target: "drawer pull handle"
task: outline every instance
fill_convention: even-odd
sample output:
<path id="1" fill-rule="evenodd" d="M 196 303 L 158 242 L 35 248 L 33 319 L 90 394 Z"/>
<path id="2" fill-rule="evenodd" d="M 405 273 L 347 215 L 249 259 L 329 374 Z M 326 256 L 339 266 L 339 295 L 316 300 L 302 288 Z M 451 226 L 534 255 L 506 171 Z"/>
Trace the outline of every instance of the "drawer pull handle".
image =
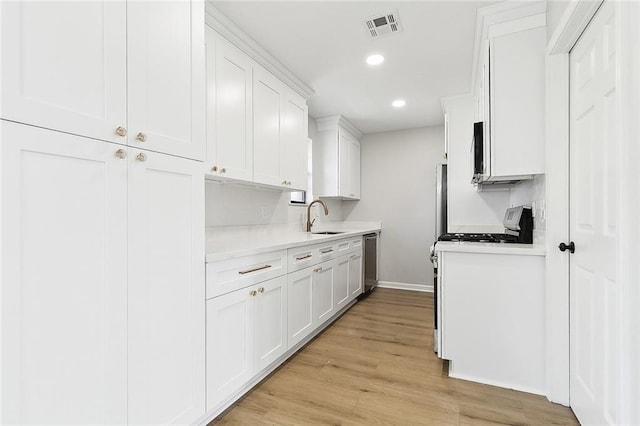
<path id="1" fill-rule="evenodd" d="M 359 256 L 355 255 L 350 256 L 351 259 L 355 259 Z"/>
<path id="2" fill-rule="evenodd" d="M 258 271 L 260 270 L 267 269 L 272 267 L 272 265 L 265 265 L 263 266 L 262 266 L 247 270 L 243 271 L 239 271 L 238 274 L 244 275 L 245 274 Z"/>
<path id="3" fill-rule="evenodd" d="M 313 257 L 312 256 L 312 254 L 307 254 L 307 255 L 299 257 L 296 257 L 296 260 L 303 260 L 309 258 Z"/>
<path id="4" fill-rule="evenodd" d="M 263 293 L 265 291 L 264 287 L 261 287 L 257 289 L 258 293 Z"/>
<path id="5" fill-rule="evenodd" d="M 321 250 L 320 253 L 322 254 L 326 254 L 331 253 L 335 250 L 331 249 L 327 249 L 325 250 Z"/>
<path id="6" fill-rule="evenodd" d="M 322 267 L 317 267 L 319 268 L 315 268 L 313 271 L 313 272 L 318 273 L 322 271 L 323 269 Z"/>
<path id="7" fill-rule="evenodd" d="M 250 291 L 249 295 L 252 296 L 256 296 L 257 293 L 256 290 L 251 290 L 253 291 Z"/>

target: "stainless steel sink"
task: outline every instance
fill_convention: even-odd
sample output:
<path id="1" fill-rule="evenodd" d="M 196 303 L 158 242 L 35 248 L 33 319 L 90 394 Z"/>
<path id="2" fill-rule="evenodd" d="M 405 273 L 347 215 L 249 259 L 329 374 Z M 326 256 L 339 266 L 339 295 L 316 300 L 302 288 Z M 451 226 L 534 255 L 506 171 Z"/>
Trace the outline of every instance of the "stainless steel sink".
<path id="1" fill-rule="evenodd" d="M 342 231 L 321 231 L 319 232 L 312 232 L 312 234 L 325 235 L 332 235 L 345 233 Z"/>

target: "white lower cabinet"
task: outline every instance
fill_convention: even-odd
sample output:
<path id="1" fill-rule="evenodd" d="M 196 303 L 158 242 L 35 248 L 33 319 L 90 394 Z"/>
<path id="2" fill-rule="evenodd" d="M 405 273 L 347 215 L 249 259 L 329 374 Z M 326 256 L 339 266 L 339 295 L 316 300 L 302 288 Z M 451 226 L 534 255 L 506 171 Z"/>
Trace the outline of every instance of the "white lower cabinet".
<path id="1" fill-rule="evenodd" d="M 333 302 L 337 309 L 345 305 L 349 300 L 350 293 L 349 288 L 349 284 L 350 272 L 349 268 L 350 260 L 350 256 L 343 256 L 337 259 L 335 268 L 334 289 L 333 294 L 334 298 Z"/>
<path id="2" fill-rule="evenodd" d="M 336 276 L 336 261 L 332 260 L 322 263 L 313 269 L 314 275 L 313 281 L 312 304 L 313 318 L 317 325 L 322 323 L 333 315 L 334 311 L 334 303 L 333 299 L 334 283 Z"/>
<path id="3" fill-rule="evenodd" d="M 250 380 L 254 372 L 254 305 L 255 299 L 249 295 L 249 289 L 244 288 L 212 299 L 207 301 L 206 311 L 207 337 L 207 409 L 212 409 Z"/>
<path id="4" fill-rule="evenodd" d="M 1 423 L 64 424 L 191 423 L 204 413 L 204 350 L 203 213 L 204 194 L 201 167 L 193 160 L 129 149 L 124 146 L 0 120 L 2 172 L 2 295 L 0 308 L 2 327 Z"/>
<path id="5" fill-rule="evenodd" d="M 218 413 L 240 395 L 241 390 L 265 373 L 278 362 L 282 361 L 323 325 L 327 323 L 362 291 L 362 237 L 327 242 L 207 263 L 207 287 L 214 290 L 207 294 L 206 309 L 207 411 Z"/>
<path id="6" fill-rule="evenodd" d="M 349 296 L 349 300 L 353 299 L 359 295 L 363 292 L 363 271 L 362 250 L 361 246 L 360 249 L 353 254 L 349 255 L 349 278 L 348 282 Z"/>
<path id="7" fill-rule="evenodd" d="M 287 349 L 286 315 L 287 285 L 286 276 L 281 276 L 258 284 L 207 300 L 207 409 L 213 409 L 230 397 L 258 373 L 282 355 Z"/>
<path id="8" fill-rule="evenodd" d="M 310 267 L 305 269 L 288 274 L 288 301 L 287 305 L 288 315 L 288 347 L 291 348 L 302 340 L 312 332 L 314 327 L 314 323 L 312 311 L 313 298 L 314 276 L 313 268 Z"/>
<path id="9" fill-rule="evenodd" d="M 287 281 L 286 276 L 282 276 L 259 285 L 255 299 L 255 360 L 256 372 L 260 371 L 269 365 L 284 353 L 287 349 Z"/>

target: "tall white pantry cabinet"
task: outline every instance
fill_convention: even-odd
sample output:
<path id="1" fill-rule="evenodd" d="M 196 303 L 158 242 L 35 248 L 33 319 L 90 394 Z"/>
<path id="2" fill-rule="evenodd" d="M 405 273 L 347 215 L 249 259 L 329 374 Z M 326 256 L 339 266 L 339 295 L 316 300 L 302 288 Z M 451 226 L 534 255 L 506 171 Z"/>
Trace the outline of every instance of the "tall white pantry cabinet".
<path id="1" fill-rule="evenodd" d="M 141 424 L 192 423 L 204 414 L 204 181 L 202 167 L 205 139 L 204 3 L 198 2 L 107 1 L 103 2 L 1 2 L 0 11 L 2 38 L 2 100 L 0 114 L 0 221 L 1 225 L 0 350 L 0 422 L 8 424 Z"/>

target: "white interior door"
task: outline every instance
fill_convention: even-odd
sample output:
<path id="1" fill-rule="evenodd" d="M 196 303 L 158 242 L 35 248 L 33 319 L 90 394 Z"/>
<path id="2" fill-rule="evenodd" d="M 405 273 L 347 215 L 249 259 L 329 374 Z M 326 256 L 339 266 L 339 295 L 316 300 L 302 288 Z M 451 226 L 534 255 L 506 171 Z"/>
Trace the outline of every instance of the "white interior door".
<path id="1" fill-rule="evenodd" d="M 617 277 L 617 250 L 618 232 L 616 220 L 618 212 L 618 154 L 616 73 L 615 28 L 614 2 L 608 0 L 601 7 L 570 53 L 570 109 L 571 113 L 570 144 L 570 239 L 575 242 L 575 253 L 571 255 L 570 268 L 570 404 L 582 424 L 618 424 L 617 390 L 619 339 L 617 323 L 619 285 Z"/>

